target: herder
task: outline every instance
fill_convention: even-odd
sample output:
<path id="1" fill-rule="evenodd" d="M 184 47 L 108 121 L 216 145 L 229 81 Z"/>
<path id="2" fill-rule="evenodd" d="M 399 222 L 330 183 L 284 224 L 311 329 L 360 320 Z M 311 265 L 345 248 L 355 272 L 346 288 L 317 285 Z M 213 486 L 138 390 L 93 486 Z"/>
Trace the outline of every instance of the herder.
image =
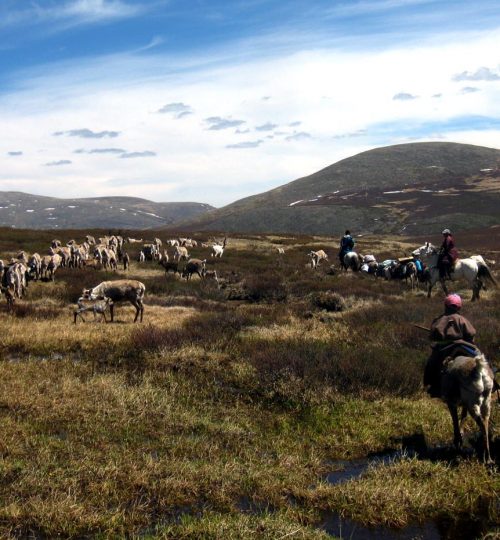
<path id="1" fill-rule="evenodd" d="M 424 375 L 424 385 L 431 397 L 441 397 L 441 370 L 445 359 L 449 357 L 453 358 L 460 355 L 473 357 L 481 353 L 474 344 L 474 338 L 476 334 L 475 328 L 466 318 L 459 314 L 462 304 L 462 298 L 457 294 L 451 294 L 446 297 L 444 302 L 445 310 L 443 314 L 438 317 L 432 322 L 430 330 L 430 338 L 433 342 L 431 355 L 426 364 Z"/>
<path id="2" fill-rule="evenodd" d="M 343 264 L 344 256 L 349 252 L 353 251 L 355 243 L 355 241 L 351 235 L 350 231 L 346 229 L 344 236 L 341 238 L 339 248 L 340 248 L 339 253 L 339 257 L 341 265 Z"/>
<path id="3" fill-rule="evenodd" d="M 446 228 L 442 231 L 443 237 L 443 242 L 440 249 L 438 261 L 438 267 L 441 279 L 451 278 L 451 272 L 455 263 L 458 258 L 458 252 L 455 246 L 455 242 L 450 230 Z"/>

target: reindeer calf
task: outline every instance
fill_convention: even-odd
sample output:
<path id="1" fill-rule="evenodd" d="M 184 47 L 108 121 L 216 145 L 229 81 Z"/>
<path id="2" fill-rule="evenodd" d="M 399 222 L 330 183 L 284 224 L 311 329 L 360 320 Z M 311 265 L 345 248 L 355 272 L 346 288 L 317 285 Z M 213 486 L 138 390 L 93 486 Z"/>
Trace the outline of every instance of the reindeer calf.
<path id="1" fill-rule="evenodd" d="M 73 314 L 74 316 L 74 324 L 76 324 L 77 318 L 79 315 L 84 323 L 85 320 L 82 314 L 84 312 L 90 311 L 94 313 L 94 320 L 96 319 L 96 315 L 99 314 L 104 318 L 105 323 L 107 323 L 106 315 L 105 313 L 109 306 L 110 310 L 113 303 L 110 298 L 106 298 L 105 300 L 96 302 L 91 305 L 84 305 L 84 297 L 80 297 L 77 302 L 78 308 L 74 310 Z"/>

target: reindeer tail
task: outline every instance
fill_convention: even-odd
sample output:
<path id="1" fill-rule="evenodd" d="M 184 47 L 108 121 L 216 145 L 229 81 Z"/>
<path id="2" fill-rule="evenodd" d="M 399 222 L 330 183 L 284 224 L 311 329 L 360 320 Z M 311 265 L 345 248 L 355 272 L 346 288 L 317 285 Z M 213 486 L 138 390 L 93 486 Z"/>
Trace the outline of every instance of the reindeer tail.
<path id="1" fill-rule="evenodd" d="M 484 278 L 488 279 L 491 283 L 497 286 L 497 283 L 492 274 L 490 270 L 486 264 L 479 262 L 478 265 L 478 277 L 480 278 Z"/>

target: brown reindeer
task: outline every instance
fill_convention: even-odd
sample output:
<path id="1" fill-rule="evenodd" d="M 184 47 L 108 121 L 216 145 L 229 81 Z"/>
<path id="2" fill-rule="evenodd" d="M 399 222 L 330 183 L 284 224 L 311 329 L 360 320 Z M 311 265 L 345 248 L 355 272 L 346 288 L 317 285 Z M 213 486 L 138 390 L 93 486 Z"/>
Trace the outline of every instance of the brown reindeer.
<path id="1" fill-rule="evenodd" d="M 144 310 L 143 301 L 146 287 L 142 282 L 135 280 L 115 280 L 101 283 L 95 287 L 83 290 L 82 299 L 87 300 L 105 300 L 109 298 L 113 302 L 109 303 L 111 323 L 114 319 L 114 303 L 129 302 L 136 308 L 136 314 L 134 320 L 135 323 L 139 317 L 142 323 Z"/>

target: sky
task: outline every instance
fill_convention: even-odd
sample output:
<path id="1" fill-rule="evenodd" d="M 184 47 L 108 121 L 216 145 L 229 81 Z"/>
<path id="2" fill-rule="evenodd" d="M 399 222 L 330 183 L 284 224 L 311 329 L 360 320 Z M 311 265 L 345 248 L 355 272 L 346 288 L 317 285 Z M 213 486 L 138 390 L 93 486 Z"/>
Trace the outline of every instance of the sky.
<path id="1" fill-rule="evenodd" d="M 376 147 L 420 141 L 448 141 L 500 148 L 500 5 L 498 0 L 286 0 L 0 0 L 0 189 L 69 198 L 117 195 L 142 197 L 156 201 L 197 201 L 220 207 L 241 198 L 268 190 L 314 172 L 342 159 Z"/>

